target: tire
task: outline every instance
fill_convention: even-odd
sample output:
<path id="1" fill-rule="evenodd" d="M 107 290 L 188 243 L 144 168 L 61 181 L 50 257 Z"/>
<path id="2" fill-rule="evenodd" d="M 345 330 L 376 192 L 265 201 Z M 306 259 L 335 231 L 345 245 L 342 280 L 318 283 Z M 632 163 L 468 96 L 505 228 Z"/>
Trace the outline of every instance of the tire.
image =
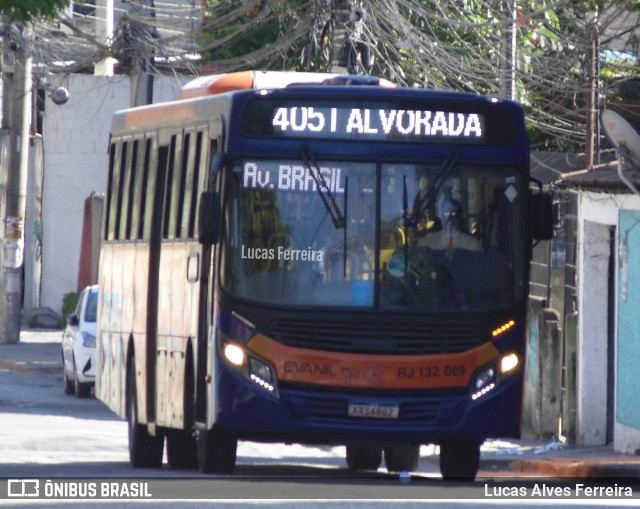
<path id="1" fill-rule="evenodd" d="M 146 425 L 138 423 L 137 396 L 136 385 L 135 360 L 131 359 L 128 371 L 127 384 L 127 402 L 128 408 L 127 412 L 129 443 L 129 454 L 131 466 L 135 468 L 160 468 L 162 464 L 164 444 L 164 437 L 150 435 Z"/>
<path id="2" fill-rule="evenodd" d="M 196 438 L 193 432 L 193 427 L 195 420 L 195 402 L 193 401 L 194 387 L 193 364 L 193 358 L 190 347 L 186 357 L 185 377 L 183 403 L 184 429 L 176 429 L 172 430 L 167 434 L 166 439 L 167 461 L 170 467 L 174 469 L 195 469 L 198 465 L 197 442 Z"/>
<path id="3" fill-rule="evenodd" d="M 74 387 L 74 393 L 77 398 L 88 398 L 91 393 L 91 384 L 80 383 L 76 376 Z"/>
<path id="4" fill-rule="evenodd" d="M 74 394 L 75 387 L 73 386 L 75 385 L 73 380 L 70 380 L 67 374 L 64 357 L 64 354 L 63 356 L 63 361 L 62 359 L 63 367 L 63 381 L 64 393 L 69 395 Z"/>
<path id="5" fill-rule="evenodd" d="M 77 375 L 77 369 L 74 357 L 73 364 L 74 377 L 73 386 L 73 392 L 77 398 L 86 398 L 90 396 L 91 388 L 91 384 L 85 384 L 80 382 Z"/>
<path id="6" fill-rule="evenodd" d="M 473 439 L 461 439 L 459 440 L 449 440 L 440 444 L 440 469 L 443 479 L 448 480 L 474 481 L 479 468 L 481 441 Z"/>
<path id="7" fill-rule="evenodd" d="M 368 470 L 377 470 L 380 466 L 382 462 L 382 448 L 374 447 L 350 446 L 346 446 L 346 460 L 348 468 L 353 471 Z"/>
<path id="8" fill-rule="evenodd" d="M 403 446 L 387 448 L 384 449 L 384 455 L 386 467 L 389 472 L 409 472 L 416 471 L 418 467 L 420 456 L 420 445 L 411 445 L 409 446 Z"/>
<path id="9" fill-rule="evenodd" d="M 231 474 L 235 468 L 237 449 L 237 439 L 214 428 L 211 430 L 199 430 L 197 437 L 197 459 L 199 470 L 204 473 L 221 474 Z"/>
<path id="10" fill-rule="evenodd" d="M 194 469 L 198 466 L 197 459 L 197 443 L 195 438 L 190 431 L 174 430 L 166 436 L 167 458 L 167 462 L 172 469 Z"/>

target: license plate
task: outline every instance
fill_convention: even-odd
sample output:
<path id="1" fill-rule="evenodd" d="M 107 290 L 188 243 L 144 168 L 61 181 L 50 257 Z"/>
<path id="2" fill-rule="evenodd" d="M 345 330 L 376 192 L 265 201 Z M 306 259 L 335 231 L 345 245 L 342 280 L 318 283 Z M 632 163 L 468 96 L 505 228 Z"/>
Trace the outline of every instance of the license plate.
<path id="1" fill-rule="evenodd" d="M 373 418 L 386 419 L 397 419 L 399 416 L 399 406 L 392 404 L 368 403 L 350 403 L 348 409 L 348 415 L 351 417 Z"/>

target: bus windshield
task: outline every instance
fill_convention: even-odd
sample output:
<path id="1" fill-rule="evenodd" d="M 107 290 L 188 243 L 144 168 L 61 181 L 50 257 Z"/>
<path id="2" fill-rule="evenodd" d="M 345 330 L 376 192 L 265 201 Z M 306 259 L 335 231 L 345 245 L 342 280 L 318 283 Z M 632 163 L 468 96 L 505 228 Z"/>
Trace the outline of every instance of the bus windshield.
<path id="1" fill-rule="evenodd" d="M 305 160 L 271 160 L 249 159 L 235 160 L 226 181 L 225 235 L 221 276 L 224 290 L 238 297 L 267 305 L 296 306 L 350 307 L 423 312 L 496 309 L 512 305 L 521 298 L 526 285 L 524 261 L 520 255 L 525 235 L 518 227 L 525 199 L 525 185 L 515 168 L 459 164 L 454 159 L 425 163 L 399 164 L 345 161 L 311 161 Z"/>

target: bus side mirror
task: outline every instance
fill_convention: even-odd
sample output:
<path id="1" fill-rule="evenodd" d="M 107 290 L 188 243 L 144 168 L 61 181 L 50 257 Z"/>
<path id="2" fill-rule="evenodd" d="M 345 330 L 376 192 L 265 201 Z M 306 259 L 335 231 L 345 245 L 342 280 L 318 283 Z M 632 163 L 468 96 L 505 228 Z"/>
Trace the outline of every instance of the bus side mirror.
<path id="1" fill-rule="evenodd" d="M 552 239 L 554 235 L 554 221 L 553 198 L 552 194 L 540 192 L 531 194 L 531 213 L 532 239 L 539 241 Z"/>
<path id="2" fill-rule="evenodd" d="M 221 202 L 219 193 L 211 191 L 205 191 L 201 193 L 198 214 L 198 239 L 201 244 L 206 245 L 213 245 L 217 243 L 220 235 L 221 213 Z"/>

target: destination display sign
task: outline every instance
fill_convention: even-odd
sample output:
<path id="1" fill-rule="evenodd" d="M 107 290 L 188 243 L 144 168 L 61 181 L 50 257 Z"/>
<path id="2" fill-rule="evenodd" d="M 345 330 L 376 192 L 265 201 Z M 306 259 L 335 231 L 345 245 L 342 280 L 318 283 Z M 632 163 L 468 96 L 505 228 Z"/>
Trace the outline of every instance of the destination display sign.
<path id="1" fill-rule="evenodd" d="M 442 137 L 483 139 L 484 117 L 476 113 L 458 113 L 442 111 L 375 108 L 319 108 L 311 106 L 278 107 L 273 114 L 272 123 L 275 133 L 279 132 L 285 135 L 298 135 L 308 133 L 312 135 L 319 135 L 342 138 L 369 138 L 373 139 L 388 138 L 435 138 Z"/>
<path id="2" fill-rule="evenodd" d="M 504 143 L 513 141 L 513 131 L 509 132 L 509 120 L 503 111 L 495 110 L 495 118 L 490 108 L 476 108 L 451 104 L 439 104 L 426 107 L 421 102 L 397 104 L 385 102 L 358 101 L 330 102 L 310 99 L 286 100 L 263 99 L 250 103 L 243 113 L 240 129 L 243 135 L 288 138 L 302 138 L 374 141 L 438 142 L 445 141 L 480 144 L 488 142 Z M 495 129 L 499 123 L 501 131 Z M 489 121 L 494 127 L 489 126 Z"/>

